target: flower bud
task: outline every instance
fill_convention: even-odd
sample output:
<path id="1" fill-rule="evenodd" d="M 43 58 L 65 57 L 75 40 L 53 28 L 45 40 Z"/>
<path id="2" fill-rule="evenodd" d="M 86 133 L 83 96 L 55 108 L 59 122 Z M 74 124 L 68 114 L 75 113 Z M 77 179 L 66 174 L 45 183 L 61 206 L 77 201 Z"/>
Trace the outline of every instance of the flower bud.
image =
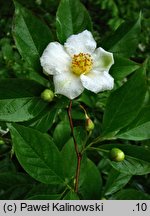
<path id="1" fill-rule="evenodd" d="M 110 150 L 110 154 L 109 155 L 111 160 L 113 161 L 120 162 L 124 160 L 125 156 L 124 152 L 118 148 L 114 148 Z"/>
<path id="2" fill-rule="evenodd" d="M 41 93 L 41 97 L 44 101 L 49 102 L 53 101 L 54 95 L 53 91 L 49 90 L 51 89 L 46 89 Z"/>
<path id="3" fill-rule="evenodd" d="M 89 132 L 93 130 L 94 128 L 94 124 L 92 120 L 88 117 L 86 119 L 86 130 Z"/>
<path id="4" fill-rule="evenodd" d="M 0 145 L 5 144 L 4 140 L 0 139 Z"/>

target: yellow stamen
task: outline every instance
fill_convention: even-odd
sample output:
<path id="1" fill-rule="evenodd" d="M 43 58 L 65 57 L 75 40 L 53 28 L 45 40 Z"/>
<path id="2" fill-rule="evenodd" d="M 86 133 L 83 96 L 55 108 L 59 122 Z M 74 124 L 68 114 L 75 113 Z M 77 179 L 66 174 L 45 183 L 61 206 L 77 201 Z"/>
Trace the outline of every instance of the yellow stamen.
<path id="1" fill-rule="evenodd" d="M 89 73 L 92 68 L 93 62 L 90 54 L 79 53 L 78 55 L 74 55 L 72 59 L 71 69 L 73 73 L 75 73 L 77 75 L 85 74 Z"/>

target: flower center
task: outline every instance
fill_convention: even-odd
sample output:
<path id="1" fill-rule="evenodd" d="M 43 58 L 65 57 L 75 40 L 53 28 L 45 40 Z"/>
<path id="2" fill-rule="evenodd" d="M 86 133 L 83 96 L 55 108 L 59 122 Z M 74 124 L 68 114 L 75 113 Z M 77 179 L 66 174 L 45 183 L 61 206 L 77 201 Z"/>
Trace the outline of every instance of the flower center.
<path id="1" fill-rule="evenodd" d="M 89 72 L 90 72 L 90 71 L 92 68 L 93 62 L 91 56 L 92 55 L 81 53 L 77 54 L 79 55 L 74 55 L 72 59 L 71 69 L 73 73 L 75 73 L 77 75 L 85 74 Z"/>

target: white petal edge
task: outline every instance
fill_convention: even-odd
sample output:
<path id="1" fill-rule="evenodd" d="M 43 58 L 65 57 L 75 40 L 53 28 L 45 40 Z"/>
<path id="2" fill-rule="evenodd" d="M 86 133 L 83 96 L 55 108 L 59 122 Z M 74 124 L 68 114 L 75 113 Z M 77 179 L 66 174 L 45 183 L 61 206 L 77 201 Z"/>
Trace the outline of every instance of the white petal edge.
<path id="1" fill-rule="evenodd" d="M 73 99 L 77 97 L 83 92 L 84 88 L 82 84 L 79 76 L 77 76 L 70 72 L 66 73 L 64 73 L 53 76 L 53 78 L 55 89 L 55 93 L 57 94 L 61 94 L 69 98 L 69 99 Z"/>
<path id="2" fill-rule="evenodd" d="M 96 43 L 90 31 L 86 30 L 78 34 L 74 35 L 72 35 L 69 37 L 64 45 L 65 48 L 70 55 L 71 56 L 76 55 L 74 54 L 85 53 L 89 53 L 89 54 L 93 53 L 96 48 Z"/>
<path id="3" fill-rule="evenodd" d="M 114 61 L 113 54 L 104 50 L 104 49 L 100 47 L 96 49 L 92 56 L 93 60 L 93 69 L 94 69 L 102 71 L 108 71 L 110 68 L 114 63 Z"/>
<path id="4" fill-rule="evenodd" d="M 85 88 L 95 93 L 98 93 L 102 91 L 109 90 L 113 89 L 114 85 L 114 80 L 112 76 L 106 71 L 102 72 L 97 71 L 93 71 L 88 74 L 84 75 L 82 74 L 80 77 L 82 83 Z"/>
<path id="5" fill-rule="evenodd" d="M 43 67 L 43 71 L 45 74 L 52 75 L 58 74 L 63 72 L 68 71 L 71 63 L 71 59 L 69 55 L 66 52 L 64 48 L 60 43 L 56 42 L 52 42 L 48 44 L 48 45 L 44 51 L 40 59 L 41 65 Z"/>

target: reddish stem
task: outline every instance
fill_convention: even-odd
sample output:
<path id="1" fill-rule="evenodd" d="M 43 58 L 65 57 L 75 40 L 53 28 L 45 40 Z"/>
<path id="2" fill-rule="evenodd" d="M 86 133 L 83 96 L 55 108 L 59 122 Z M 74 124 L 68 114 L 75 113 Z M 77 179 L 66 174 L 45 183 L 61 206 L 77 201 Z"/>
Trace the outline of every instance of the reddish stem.
<path id="1" fill-rule="evenodd" d="M 69 106 L 68 111 L 68 115 L 70 124 L 71 132 L 73 138 L 75 150 L 77 158 L 77 166 L 76 170 L 75 183 L 75 192 L 78 192 L 79 179 L 80 171 L 81 164 L 82 154 L 79 152 L 78 147 L 74 133 L 74 128 L 72 119 L 71 114 L 72 105 L 72 101 L 71 100 Z"/>

